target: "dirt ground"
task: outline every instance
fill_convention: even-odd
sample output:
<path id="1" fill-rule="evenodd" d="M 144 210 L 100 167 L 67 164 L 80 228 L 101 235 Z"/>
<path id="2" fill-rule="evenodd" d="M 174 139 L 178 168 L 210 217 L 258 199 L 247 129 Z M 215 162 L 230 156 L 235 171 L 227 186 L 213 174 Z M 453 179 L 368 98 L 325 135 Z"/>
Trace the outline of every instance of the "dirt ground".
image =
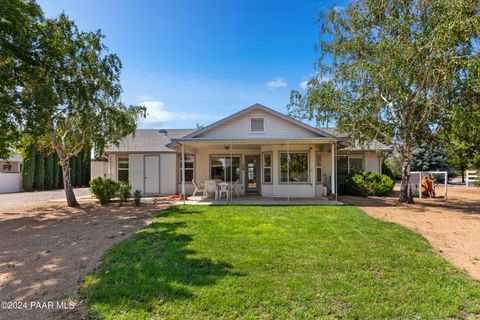
<path id="1" fill-rule="evenodd" d="M 127 205 L 120 207 L 116 204 L 105 207 L 92 203 L 85 203 L 77 208 L 69 208 L 63 203 L 42 205 L 30 205 L 7 209 L 0 209 L 0 301 L 24 301 L 28 305 L 22 305 L 23 309 L 32 307 L 33 302 L 33 310 L 5 310 L 4 304 L 0 310 L 0 319 L 77 319 L 85 317 L 81 302 L 76 296 L 79 280 L 96 267 L 105 251 L 115 243 L 125 239 L 140 228 L 148 224 L 153 214 L 169 206 L 143 204 L 138 207 Z M 71 302 L 75 304 L 75 309 L 60 310 L 56 305 L 57 301 L 67 306 Z M 42 303 L 50 301 L 55 304 L 52 308 Z"/>
<path id="2" fill-rule="evenodd" d="M 419 233 L 427 239 L 435 250 L 443 257 L 457 266 L 464 269 L 474 278 L 480 280 L 480 188 L 457 186 L 451 186 L 448 191 L 448 199 L 415 199 L 415 205 L 397 205 L 397 196 L 381 198 L 377 197 L 356 197 L 344 196 L 339 198 L 340 201 L 358 206 L 368 214 L 374 217 L 399 224 Z"/>

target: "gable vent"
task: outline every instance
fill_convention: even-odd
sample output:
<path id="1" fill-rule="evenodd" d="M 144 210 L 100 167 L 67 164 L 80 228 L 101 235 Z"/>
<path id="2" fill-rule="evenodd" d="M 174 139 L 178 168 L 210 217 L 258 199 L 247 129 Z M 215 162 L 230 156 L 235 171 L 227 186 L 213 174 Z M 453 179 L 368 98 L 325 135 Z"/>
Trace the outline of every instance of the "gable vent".
<path id="1" fill-rule="evenodd" d="M 265 131 L 264 124 L 264 118 L 251 118 L 251 132 L 256 133 L 262 133 Z"/>

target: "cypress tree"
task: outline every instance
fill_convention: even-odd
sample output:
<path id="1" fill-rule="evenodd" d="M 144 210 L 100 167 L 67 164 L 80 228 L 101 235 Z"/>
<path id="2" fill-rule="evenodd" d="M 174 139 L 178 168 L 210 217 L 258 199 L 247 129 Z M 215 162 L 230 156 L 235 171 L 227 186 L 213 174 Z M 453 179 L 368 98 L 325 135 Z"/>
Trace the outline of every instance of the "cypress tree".
<path id="1" fill-rule="evenodd" d="M 35 173 L 34 188 L 37 190 L 44 190 L 45 184 L 45 157 L 43 153 L 41 152 L 37 152 L 36 159 Z"/>
<path id="2" fill-rule="evenodd" d="M 87 186 L 89 185 L 90 179 L 90 174 L 91 166 L 90 168 L 91 158 L 91 150 L 89 149 L 87 149 L 84 159 L 84 170 L 83 174 L 84 178 L 84 185 Z"/>
<path id="3" fill-rule="evenodd" d="M 22 173 L 22 185 L 24 191 L 32 191 L 34 183 L 35 175 L 36 153 L 34 143 L 27 148 L 25 156 L 23 160 Z"/>
<path id="4" fill-rule="evenodd" d="M 59 171 L 59 188 L 62 189 L 64 188 L 64 184 L 63 173 L 61 165 L 60 164 L 58 169 Z"/>
<path id="5" fill-rule="evenodd" d="M 58 190 L 60 182 L 60 177 L 61 173 L 60 171 L 59 160 L 58 156 L 54 150 L 53 153 L 53 188 Z"/>
<path id="6" fill-rule="evenodd" d="M 76 170 L 77 156 L 72 156 L 70 159 L 70 178 L 72 186 L 74 187 L 78 184 L 76 184 L 77 178 L 76 174 L 77 172 Z"/>
<path id="7" fill-rule="evenodd" d="M 53 188 L 53 184 L 54 166 L 54 161 L 53 152 L 50 152 L 46 158 L 45 161 L 45 189 L 48 190 Z"/>
<path id="8" fill-rule="evenodd" d="M 83 151 L 82 151 L 77 155 L 76 168 L 75 166 L 77 180 L 76 182 L 76 186 L 78 187 L 82 186 L 82 169 L 83 155 Z"/>

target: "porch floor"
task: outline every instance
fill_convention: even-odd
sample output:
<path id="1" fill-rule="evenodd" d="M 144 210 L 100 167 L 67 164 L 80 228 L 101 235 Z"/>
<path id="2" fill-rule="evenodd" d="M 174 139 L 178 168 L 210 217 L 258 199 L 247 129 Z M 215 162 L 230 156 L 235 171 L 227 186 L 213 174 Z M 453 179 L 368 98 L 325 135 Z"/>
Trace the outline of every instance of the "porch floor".
<path id="1" fill-rule="evenodd" d="M 328 199 L 324 197 L 306 198 L 299 198 L 291 197 L 289 200 L 285 197 L 265 197 L 258 195 L 241 195 L 238 199 L 235 195 L 231 201 L 224 199 L 216 200 L 213 198 L 207 198 L 200 196 L 188 197 L 184 204 L 199 205 L 230 205 L 228 204 L 237 205 L 342 205 L 342 202 Z M 179 201 L 175 204 L 183 204 L 183 201 Z"/>

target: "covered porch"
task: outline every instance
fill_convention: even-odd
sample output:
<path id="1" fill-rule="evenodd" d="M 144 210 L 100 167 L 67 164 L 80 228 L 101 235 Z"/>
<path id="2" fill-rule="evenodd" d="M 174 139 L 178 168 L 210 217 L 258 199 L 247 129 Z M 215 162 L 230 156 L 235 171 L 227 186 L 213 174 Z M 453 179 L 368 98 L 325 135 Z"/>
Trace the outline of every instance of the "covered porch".
<path id="1" fill-rule="evenodd" d="M 195 138 L 191 139 L 175 139 L 174 146 L 178 153 L 179 163 L 179 193 L 186 196 L 186 200 L 198 203 L 215 203 L 260 204 L 293 204 L 301 199 L 303 204 L 313 204 L 332 203 L 326 197 L 336 193 L 335 161 L 337 149 L 335 140 L 325 138 L 281 140 L 251 139 L 247 140 L 203 139 Z M 195 190 L 193 179 L 199 186 L 209 180 L 228 183 L 236 186 L 236 190 L 240 195 L 239 200 L 234 192 L 232 199 L 215 200 L 212 196 L 204 200 L 201 192 L 196 194 L 194 198 L 190 199 Z"/>
<path id="2" fill-rule="evenodd" d="M 259 195 L 243 195 L 239 197 L 234 196 L 230 199 L 221 199 L 207 198 L 200 196 L 191 196 L 186 199 L 185 204 L 194 205 L 342 205 L 342 202 L 324 197 L 301 198 L 289 197 L 286 198 L 282 197 L 267 197 Z M 181 201 L 176 204 L 184 204 Z"/>

